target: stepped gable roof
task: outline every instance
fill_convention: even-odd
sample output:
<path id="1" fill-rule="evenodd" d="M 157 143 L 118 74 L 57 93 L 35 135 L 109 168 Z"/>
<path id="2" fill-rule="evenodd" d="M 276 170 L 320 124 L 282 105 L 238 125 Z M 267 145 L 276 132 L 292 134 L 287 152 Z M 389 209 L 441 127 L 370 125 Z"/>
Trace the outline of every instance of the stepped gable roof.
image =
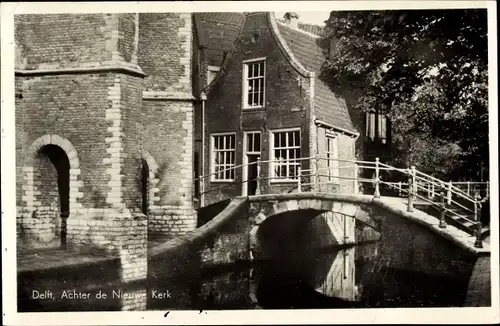
<path id="1" fill-rule="evenodd" d="M 226 53 L 228 53 L 234 49 L 234 42 L 238 36 L 245 19 L 243 13 L 231 12 L 207 12 L 203 13 L 196 13 L 195 16 L 196 27 L 200 36 L 200 45 L 204 45 L 206 49 L 205 52 L 207 57 L 208 65 L 221 66 Z"/>
<path id="2" fill-rule="evenodd" d="M 292 27 L 281 21 L 277 21 L 277 25 L 280 33 L 287 43 L 288 46 L 297 60 L 308 70 L 315 73 L 315 114 L 316 118 L 333 125 L 351 131 L 356 132 L 351 119 L 345 100 L 335 95 L 328 85 L 320 79 L 323 65 L 326 59 L 323 49 L 318 45 L 319 37 L 314 35 L 308 31 L 301 30 L 299 23 L 297 28 Z M 307 28 L 313 30 L 312 26 Z M 318 26 L 318 30 L 322 27 Z"/>

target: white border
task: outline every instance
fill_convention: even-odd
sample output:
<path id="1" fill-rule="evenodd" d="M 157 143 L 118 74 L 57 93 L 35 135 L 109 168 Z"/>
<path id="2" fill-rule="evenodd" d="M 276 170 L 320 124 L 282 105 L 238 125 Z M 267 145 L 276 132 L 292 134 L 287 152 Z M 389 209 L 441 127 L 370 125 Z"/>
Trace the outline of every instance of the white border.
<path id="1" fill-rule="evenodd" d="M 164 311 L 116 312 L 26 313 L 15 313 L 16 305 L 15 240 L 15 190 L 15 158 L 14 81 L 14 58 L 13 15 L 21 13 L 67 13 L 84 12 L 88 13 L 117 12 L 190 12 L 203 11 L 207 12 L 222 11 L 281 11 L 285 8 L 295 11 L 365 10 L 388 9 L 423 9 L 488 8 L 489 58 L 490 154 L 490 177 L 492 198 L 498 198 L 498 142 L 498 129 L 497 37 L 496 6 L 495 1 L 339 1 L 335 2 L 317 1 L 304 1 L 276 2 L 268 1 L 234 2 L 210 2 L 128 2 L 124 3 L 100 2 L 98 6 L 93 3 L 78 2 L 68 3 L 1 3 L 1 87 L 2 158 L 1 162 L 2 188 L 2 239 L 3 267 L 2 272 L 4 325 L 80 325 L 84 324 L 105 325 L 140 324 L 148 325 L 163 324 L 188 325 L 213 324 L 283 324 L 298 323 L 302 324 L 343 323 L 347 324 L 408 323 L 500 323 L 499 302 L 498 211 L 498 202 L 492 203 L 492 230 L 497 230 L 491 234 L 492 252 L 492 308 L 445 308 L 382 309 L 288 310 L 284 311 L 260 310 L 210 311 L 173 311 L 165 318 Z"/>

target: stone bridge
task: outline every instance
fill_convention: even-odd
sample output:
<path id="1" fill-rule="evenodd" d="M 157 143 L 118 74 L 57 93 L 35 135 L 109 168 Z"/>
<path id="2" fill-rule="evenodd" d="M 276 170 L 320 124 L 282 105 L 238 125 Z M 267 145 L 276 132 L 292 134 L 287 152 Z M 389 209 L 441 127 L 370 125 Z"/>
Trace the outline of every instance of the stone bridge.
<path id="1" fill-rule="evenodd" d="M 319 243 L 324 246 L 334 245 L 347 246 L 361 241 L 355 235 L 355 227 L 361 225 L 377 231 L 381 237 L 381 251 L 387 266 L 399 269 L 471 279 L 472 293 L 489 293 L 489 274 L 475 265 L 480 261 L 482 267 L 490 258 L 490 249 L 488 243 L 482 248 L 474 247 L 475 237 L 450 225 L 445 228 L 440 228 L 438 219 L 418 210 L 409 213 L 405 204 L 401 199 L 385 197 L 378 198 L 368 195 L 343 195 L 316 193 L 291 193 L 275 195 L 259 195 L 235 198 L 217 215 L 210 221 L 196 230 L 185 236 L 171 240 L 149 250 L 149 263 L 150 276 L 159 270 L 168 268 L 174 254 L 180 257 L 196 251 L 200 254 L 201 267 L 217 266 L 255 259 L 267 259 L 277 254 L 285 247 L 289 250 L 302 250 L 305 243 L 302 239 L 313 227 L 315 223 L 320 223 L 319 229 L 330 231 L 326 238 L 334 239 L 327 243 Z M 480 284 L 481 289 L 476 288 Z"/>

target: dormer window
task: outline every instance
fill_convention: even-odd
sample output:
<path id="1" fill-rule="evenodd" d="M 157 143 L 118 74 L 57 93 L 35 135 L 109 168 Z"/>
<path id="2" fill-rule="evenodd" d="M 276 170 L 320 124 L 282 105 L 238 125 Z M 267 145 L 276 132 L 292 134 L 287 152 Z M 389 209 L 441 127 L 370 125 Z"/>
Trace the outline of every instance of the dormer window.
<path id="1" fill-rule="evenodd" d="M 265 61 L 264 57 L 259 59 L 256 59 L 244 61 L 243 73 L 244 79 L 243 84 L 244 108 L 248 109 L 255 108 L 260 108 L 264 107 L 265 99 Z"/>
<path id="2" fill-rule="evenodd" d="M 208 66 L 207 77 L 207 85 L 209 85 L 213 80 L 216 76 L 220 69 L 220 67 L 216 66 Z"/>
<path id="3" fill-rule="evenodd" d="M 368 140 L 373 141 L 379 142 L 383 144 L 387 144 L 389 131 L 388 128 L 388 120 L 386 111 L 381 109 L 372 111 L 366 112 L 366 136 Z"/>

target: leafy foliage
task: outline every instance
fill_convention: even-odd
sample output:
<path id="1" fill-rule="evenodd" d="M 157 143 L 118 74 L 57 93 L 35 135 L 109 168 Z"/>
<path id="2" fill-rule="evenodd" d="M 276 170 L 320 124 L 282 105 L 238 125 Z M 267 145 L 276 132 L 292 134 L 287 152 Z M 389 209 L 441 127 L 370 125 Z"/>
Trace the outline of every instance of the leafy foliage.
<path id="1" fill-rule="evenodd" d="M 325 34 L 329 41 L 329 53 L 323 78 L 329 81 L 334 89 L 341 93 L 348 93 L 357 100 L 354 106 L 363 111 L 371 110 L 382 104 L 388 106 L 393 128 L 392 135 L 396 161 L 404 165 L 413 164 L 428 172 L 451 178 L 463 177 L 476 178 L 481 166 L 487 166 L 489 149 L 488 142 L 488 131 L 487 12 L 483 9 L 454 9 L 450 10 L 424 10 L 332 12 L 326 23 Z"/>

